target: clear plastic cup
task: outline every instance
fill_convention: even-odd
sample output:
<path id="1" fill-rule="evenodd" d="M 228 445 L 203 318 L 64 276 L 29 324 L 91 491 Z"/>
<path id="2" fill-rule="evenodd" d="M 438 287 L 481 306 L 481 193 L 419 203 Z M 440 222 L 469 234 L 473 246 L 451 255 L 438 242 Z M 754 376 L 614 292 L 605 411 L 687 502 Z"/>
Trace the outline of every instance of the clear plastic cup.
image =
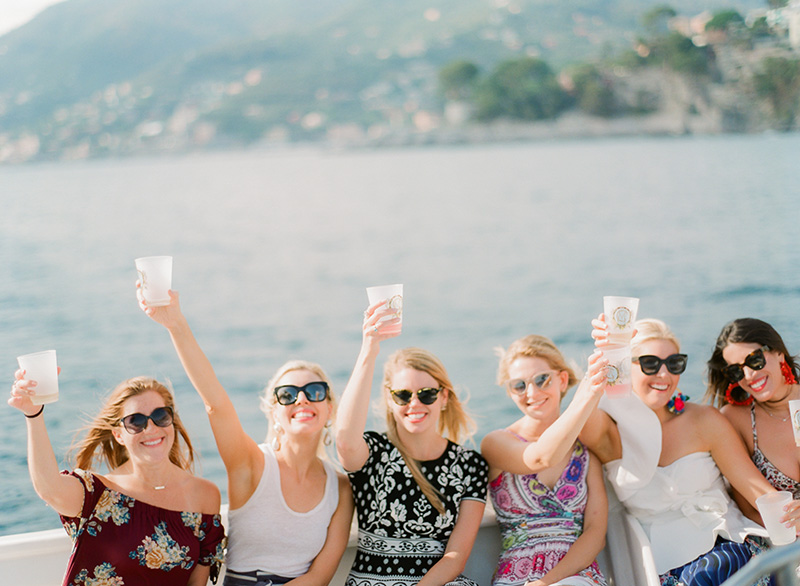
<path id="1" fill-rule="evenodd" d="M 24 370 L 26 379 L 36 381 L 37 385 L 34 388 L 35 393 L 31 398 L 33 405 L 43 405 L 57 401 L 59 396 L 57 362 L 55 349 L 24 355 L 17 358 L 20 369 Z"/>
<path id="2" fill-rule="evenodd" d="M 632 389 L 631 380 L 631 349 L 629 345 L 609 345 L 601 348 L 603 355 L 608 361 L 608 366 L 606 367 L 607 385 L 605 391 L 606 396 L 610 398 L 618 398 L 630 395 Z"/>
<path id="3" fill-rule="evenodd" d="M 148 306 L 164 306 L 170 303 L 169 291 L 172 286 L 172 274 L 173 256 L 154 256 L 134 259 L 141 283 L 142 294 Z"/>
<path id="4" fill-rule="evenodd" d="M 386 306 L 395 310 L 395 316 L 400 319 L 397 329 L 398 333 L 402 329 L 403 309 L 403 284 L 395 284 L 391 285 L 375 286 L 366 288 L 369 304 L 371 306 L 383 300 Z M 393 318 L 390 316 L 381 319 L 381 321 L 386 321 Z"/>
<path id="5" fill-rule="evenodd" d="M 604 296 L 604 311 L 606 323 L 608 324 L 608 339 L 611 344 L 628 344 L 633 336 L 634 324 L 637 317 L 639 302 L 639 298 L 616 296 Z"/>
<path id="6" fill-rule="evenodd" d="M 786 527 L 779 519 L 785 514 L 783 507 L 792 501 L 792 493 L 785 491 L 779 491 L 764 494 L 756 499 L 757 506 L 772 543 L 774 546 L 785 545 L 792 543 L 796 540 L 796 533 L 794 527 Z"/>

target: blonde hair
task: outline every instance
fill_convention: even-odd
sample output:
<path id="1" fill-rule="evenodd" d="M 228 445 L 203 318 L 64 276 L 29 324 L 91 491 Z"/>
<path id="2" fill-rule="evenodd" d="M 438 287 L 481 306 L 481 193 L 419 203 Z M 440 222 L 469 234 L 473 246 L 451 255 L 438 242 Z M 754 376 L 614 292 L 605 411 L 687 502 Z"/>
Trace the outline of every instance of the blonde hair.
<path id="1" fill-rule="evenodd" d="M 289 360 L 279 368 L 268 382 L 260 397 L 260 410 L 266 414 L 268 422 L 268 429 L 266 439 L 267 444 L 272 442 L 277 436 L 274 426 L 273 412 L 277 403 L 274 390 L 283 376 L 290 372 L 304 370 L 312 373 L 328 384 L 329 389 L 327 401 L 331 404 L 331 423 L 335 422 L 336 404 L 332 382 L 319 364 L 303 360 Z M 317 451 L 319 457 L 328 458 L 321 441 Z"/>
<path id="2" fill-rule="evenodd" d="M 631 341 L 631 352 L 634 359 L 640 355 L 639 347 L 644 343 L 653 340 L 665 340 L 671 342 L 679 353 L 680 349 L 680 343 L 677 337 L 667 325 L 662 320 L 650 318 L 635 321 L 634 328 L 638 331 Z"/>
<path id="3" fill-rule="evenodd" d="M 97 456 L 111 471 L 128 461 L 129 455 L 126 448 L 118 443 L 113 435 L 112 430 L 120 425 L 124 403 L 129 399 L 150 391 L 155 391 L 162 397 L 166 406 L 172 408 L 175 437 L 169 456 L 170 461 L 184 470 L 193 472 L 194 451 L 188 434 L 179 417 L 172 392 L 163 384 L 152 378 L 146 377 L 135 377 L 122 382 L 112 391 L 101 410 L 86 427 L 87 435 L 73 447 L 72 451 L 76 452 L 75 461 L 78 468 L 91 471 Z M 181 442 L 182 437 L 185 447 Z"/>
<path id="4" fill-rule="evenodd" d="M 499 348 L 495 349 L 500 359 L 496 379 L 497 384 L 503 386 L 509 379 L 509 370 L 513 362 L 520 357 L 540 358 L 546 361 L 553 370 L 568 372 L 567 386 L 562 393 L 562 398 L 568 389 L 578 382 L 574 369 L 569 365 L 556 345 L 548 338 L 538 335 L 529 335 L 515 341 L 505 350 Z"/>
<path id="5" fill-rule="evenodd" d="M 386 395 L 385 402 L 385 412 L 387 424 L 387 436 L 391 443 L 397 448 L 416 482 L 425 496 L 440 514 L 445 514 L 445 509 L 441 496 L 422 472 L 417 461 L 411 458 L 406 447 L 402 442 L 397 431 L 397 422 L 387 401 L 393 400 L 388 397 L 392 377 L 401 370 L 408 368 L 426 373 L 435 379 L 439 385 L 446 393 L 447 401 L 440 414 L 437 430 L 439 434 L 455 443 L 459 444 L 473 434 L 476 426 L 454 391 L 454 387 L 442 362 L 432 352 L 419 348 L 411 347 L 396 351 L 388 359 L 384 366 L 383 387 Z"/>

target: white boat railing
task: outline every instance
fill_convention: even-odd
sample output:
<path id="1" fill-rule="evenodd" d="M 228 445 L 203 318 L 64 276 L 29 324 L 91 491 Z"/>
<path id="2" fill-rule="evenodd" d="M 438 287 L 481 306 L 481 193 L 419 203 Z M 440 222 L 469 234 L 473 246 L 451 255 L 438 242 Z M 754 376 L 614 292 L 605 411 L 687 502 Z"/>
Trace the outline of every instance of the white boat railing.
<path id="1" fill-rule="evenodd" d="M 0 536 L 0 583 L 18 586 L 56 586 L 61 583 L 71 548 L 71 542 L 62 528 L 44 531 L 5 536 Z M 610 586 L 660 586 L 646 536 L 638 522 L 628 514 L 610 491 L 609 496 L 609 522 L 605 548 L 598 557 L 598 562 Z M 490 586 L 492 576 L 500 550 L 500 534 L 493 509 L 489 505 L 486 510 L 476 542 L 464 573 L 482 586 Z M 357 531 L 354 526 L 346 552 L 341 561 L 337 572 L 330 584 L 334 586 L 343 586 L 355 555 L 357 543 Z M 227 522 L 226 510 L 223 509 L 223 521 Z"/>

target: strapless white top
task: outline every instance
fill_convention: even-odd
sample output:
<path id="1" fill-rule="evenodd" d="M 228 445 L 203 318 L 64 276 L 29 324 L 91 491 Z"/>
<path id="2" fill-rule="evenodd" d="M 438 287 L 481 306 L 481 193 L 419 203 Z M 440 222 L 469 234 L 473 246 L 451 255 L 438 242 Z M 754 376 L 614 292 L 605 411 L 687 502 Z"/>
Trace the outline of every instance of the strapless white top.
<path id="1" fill-rule="evenodd" d="M 685 564 L 712 549 L 718 535 L 741 544 L 747 535 L 768 536 L 765 529 L 744 516 L 728 495 L 723 477 L 709 452 L 695 452 L 682 457 L 667 466 L 658 466 L 662 440 L 660 423 L 656 415 L 634 394 L 627 398 L 602 399 L 599 406 L 617 422 L 622 444 L 622 458 L 605 464 L 605 472 L 619 499 L 631 514 L 639 520 L 650 541 L 657 572 L 661 574 Z"/>

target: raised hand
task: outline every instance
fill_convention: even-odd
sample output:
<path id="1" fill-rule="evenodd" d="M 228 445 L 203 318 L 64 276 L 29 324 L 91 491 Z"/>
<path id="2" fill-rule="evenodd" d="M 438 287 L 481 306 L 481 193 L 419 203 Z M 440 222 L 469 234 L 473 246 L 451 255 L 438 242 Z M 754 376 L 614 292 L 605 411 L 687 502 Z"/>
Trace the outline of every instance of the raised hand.
<path id="1" fill-rule="evenodd" d="M 184 321 L 184 317 L 180 309 L 179 296 L 178 292 L 169 289 L 170 304 L 163 306 L 157 306 L 153 307 L 149 306 L 144 298 L 141 286 L 141 281 L 136 280 L 136 294 L 138 303 L 141 309 L 154 321 L 162 325 L 168 329 L 175 327 Z"/>
<path id="2" fill-rule="evenodd" d="M 398 317 L 395 309 L 387 307 L 384 300 L 368 307 L 364 314 L 364 320 L 362 326 L 364 343 L 370 340 L 378 342 L 398 336 L 401 332 L 401 319 Z M 382 319 L 387 317 L 391 319 Z"/>

